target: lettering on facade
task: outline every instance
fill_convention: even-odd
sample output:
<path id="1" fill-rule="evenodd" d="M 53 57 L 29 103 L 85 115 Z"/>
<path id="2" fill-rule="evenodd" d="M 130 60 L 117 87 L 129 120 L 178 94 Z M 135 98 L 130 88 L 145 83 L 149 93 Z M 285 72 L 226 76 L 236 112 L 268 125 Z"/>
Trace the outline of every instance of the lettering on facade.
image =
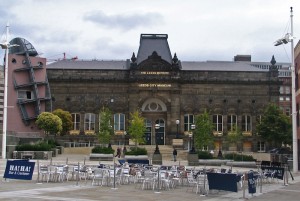
<path id="1" fill-rule="evenodd" d="M 141 71 L 140 74 L 143 75 L 168 75 L 171 73 L 169 72 L 152 71 Z"/>
<path id="2" fill-rule="evenodd" d="M 150 84 L 138 84 L 139 87 L 162 87 L 160 88 L 166 87 L 170 87 L 173 85 L 169 84 L 157 84 L 154 83 Z"/>

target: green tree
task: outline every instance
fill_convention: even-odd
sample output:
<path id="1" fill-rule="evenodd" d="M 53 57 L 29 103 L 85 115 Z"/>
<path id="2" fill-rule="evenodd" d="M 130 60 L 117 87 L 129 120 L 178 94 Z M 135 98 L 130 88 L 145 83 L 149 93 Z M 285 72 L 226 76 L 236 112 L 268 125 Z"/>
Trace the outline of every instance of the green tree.
<path id="1" fill-rule="evenodd" d="M 135 112 L 131 113 L 130 114 L 129 124 L 128 131 L 130 135 L 130 139 L 131 137 L 135 143 L 135 147 L 137 148 L 137 144 L 140 143 L 144 143 L 145 141 L 144 134 L 146 130 L 145 121 L 145 120 L 141 115 L 137 109 Z"/>
<path id="2" fill-rule="evenodd" d="M 243 136 L 241 130 L 235 125 L 233 125 L 232 128 L 232 130 L 228 132 L 227 136 L 226 137 L 226 141 L 230 144 L 235 144 L 237 148 L 239 148 L 239 144 L 240 144 L 243 138 Z"/>
<path id="3" fill-rule="evenodd" d="M 49 112 L 42 112 L 37 118 L 37 119 L 35 122 L 40 129 L 43 129 L 47 137 L 49 134 L 53 134 L 55 135 L 60 134 L 60 133 L 62 130 L 62 120 L 56 115 Z"/>
<path id="4" fill-rule="evenodd" d="M 284 144 L 291 144 L 292 142 L 292 125 L 290 117 L 286 116 L 279 108 L 279 107 L 274 104 L 269 104 L 265 110 L 261 120 L 261 122 L 257 127 L 257 131 L 261 136 L 264 140 L 269 141 L 272 146 L 277 147 L 281 147 L 283 143 Z"/>
<path id="5" fill-rule="evenodd" d="M 58 116 L 62 121 L 62 128 L 61 135 L 64 135 L 68 133 L 72 128 L 72 117 L 71 113 L 70 113 L 67 111 L 65 111 L 61 109 L 57 109 L 52 112 L 52 113 Z"/>
<path id="6" fill-rule="evenodd" d="M 206 110 L 203 114 L 196 115 L 195 118 L 195 129 L 193 133 L 194 137 L 195 147 L 198 149 L 202 150 L 203 148 L 204 147 L 213 145 L 214 138 L 212 133 L 213 131 L 213 124 L 209 114 Z"/>
<path id="7" fill-rule="evenodd" d="M 109 146 L 111 145 L 110 143 L 113 133 L 113 129 L 111 125 L 112 114 L 108 107 L 103 107 L 101 111 L 100 112 L 100 121 L 99 126 L 100 126 L 98 135 L 98 139 L 100 144 L 108 144 Z"/>

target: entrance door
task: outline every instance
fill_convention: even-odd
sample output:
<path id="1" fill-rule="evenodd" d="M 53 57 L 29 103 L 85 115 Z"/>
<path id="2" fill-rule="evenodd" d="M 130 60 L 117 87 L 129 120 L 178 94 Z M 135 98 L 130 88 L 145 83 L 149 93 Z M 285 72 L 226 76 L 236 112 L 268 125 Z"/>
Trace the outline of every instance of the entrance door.
<path id="1" fill-rule="evenodd" d="M 163 119 L 159 119 L 155 121 L 155 125 L 154 126 L 157 124 L 159 124 L 160 127 L 157 129 L 155 129 L 155 139 L 157 140 L 157 144 L 160 145 L 164 145 L 165 143 L 165 121 Z"/>

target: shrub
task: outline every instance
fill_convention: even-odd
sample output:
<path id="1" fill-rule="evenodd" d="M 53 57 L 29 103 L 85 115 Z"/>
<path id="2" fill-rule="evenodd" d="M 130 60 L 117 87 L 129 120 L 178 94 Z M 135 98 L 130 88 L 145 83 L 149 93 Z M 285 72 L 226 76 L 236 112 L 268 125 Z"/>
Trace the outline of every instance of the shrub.
<path id="1" fill-rule="evenodd" d="M 147 155 L 147 150 L 145 148 L 135 147 L 130 147 L 130 151 L 128 151 L 124 154 L 127 155 Z"/>
<path id="2" fill-rule="evenodd" d="M 45 142 L 40 142 L 36 144 L 27 144 L 17 145 L 16 147 L 16 151 L 50 151 L 52 147 L 52 146 Z"/>
<path id="3" fill-rule="evenodd" d="M 198 158 L 201 159 L 212 159 L 213 157 L 209 152 L 205 151 L 198 151 Z"/>
<path id="4" fill-rule="evenodd" d="M 250 155 L 246 155 L 231 153 L 229 154 L 225 154 L 224 158 L 227 159 L 233 160 L 236 161 L 255 161 L 255 159 Z"/>
<path id="5" fill-rule="evenodd" d="M 114 149 L 110 148 L 112 147 L 106 147 L 96 146 L 92 149 L 92 153 L 97 153 L 108 154 L 112 154 L 114 153 Z"/>

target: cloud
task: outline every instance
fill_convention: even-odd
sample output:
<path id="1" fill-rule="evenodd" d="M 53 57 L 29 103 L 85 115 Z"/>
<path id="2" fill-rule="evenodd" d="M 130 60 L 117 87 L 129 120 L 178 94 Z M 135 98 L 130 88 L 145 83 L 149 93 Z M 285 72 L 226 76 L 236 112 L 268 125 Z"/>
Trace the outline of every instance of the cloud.
<path id="1" fill-rule="evenodd" d="M 104 11 L 98 10 L 100 11 L 92 11 L 85 14 L 83 18 L 85 21 L 89 21 L 99 25 L 102 25 L 106 27 L 113 28 L 119 28 L 123 30 L 131 30 L 140 27 L 152 26 L 158 23 L 158 21 L 160 25 L 163 21 L 163 17 L 160 14 L 152 12 L 147 13 L 143 14 L 135 14 L 127 15 L 129 14 L 108 15 L 103 12 Z"/>

